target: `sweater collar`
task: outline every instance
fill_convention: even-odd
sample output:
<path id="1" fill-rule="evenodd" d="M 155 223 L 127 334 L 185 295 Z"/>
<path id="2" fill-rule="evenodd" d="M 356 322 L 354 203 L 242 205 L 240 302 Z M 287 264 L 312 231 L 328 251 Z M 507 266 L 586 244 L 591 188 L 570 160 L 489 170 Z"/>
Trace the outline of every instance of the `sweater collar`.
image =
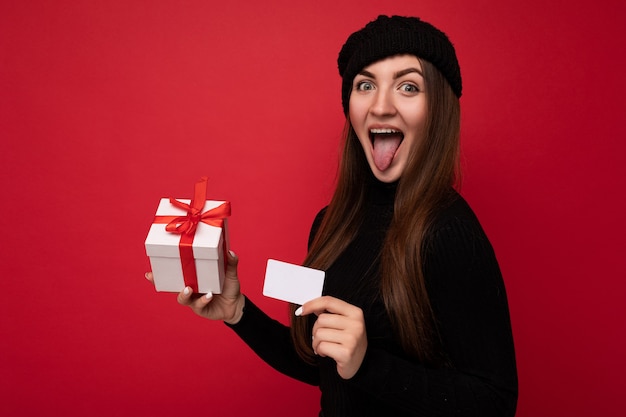
<path id="1" fill-rule="evenodd" d="M 393 205 L 398 185 L 398 181 L 390 183 L 386 183 L 379 180 L 370 172 L 367 181 L 367 201 L 372 204 L 381 205 Z"/>

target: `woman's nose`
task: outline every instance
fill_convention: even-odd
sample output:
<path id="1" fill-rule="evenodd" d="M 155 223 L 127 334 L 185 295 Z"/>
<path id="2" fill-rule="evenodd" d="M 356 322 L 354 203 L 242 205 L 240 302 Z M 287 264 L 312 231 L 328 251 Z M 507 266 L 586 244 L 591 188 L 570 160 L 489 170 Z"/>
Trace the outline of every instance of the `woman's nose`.
<path id="1" fill-rule="evenodd" d="M 395 114 L 396 109 L 393 100 L 392 93 L 382 90 L 378 90 L 374 98 L 371 109 L 372 114 L 379 116 L 389 116 Z"/>

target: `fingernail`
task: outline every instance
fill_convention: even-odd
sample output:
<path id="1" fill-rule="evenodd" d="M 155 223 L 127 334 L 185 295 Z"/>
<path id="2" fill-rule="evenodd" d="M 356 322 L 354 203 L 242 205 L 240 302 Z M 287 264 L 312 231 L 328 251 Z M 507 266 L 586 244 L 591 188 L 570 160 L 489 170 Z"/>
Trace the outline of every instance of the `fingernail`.
<path id="1" fill-rule="evenodd" d="M 301 316 L 302 312 L 302 306 L 301 306 L 294 312 L 295 316 Z"/>
<path id="2" fill-rule="evenodd" d="M 206 293 L 205 297 L 207 300 L 212 298 L 213 297 L 213 293 L 209 291 L 209 292 Z"/>
<path id="3" fill-rule="evenodd" d="M 236 256 L 234 252 L 231 250 L 229 250 L 229 252 L 230 256 L 234 258 Z"/>
<path id="4" fill-rule="evenodd" d="M 189 287 L 185 287 L 183 292 L 185 295 L 189 295 L 191 290 Z"/>
<path id="5" fill-rule="evenodd" d="M 145 274 L 145 278 L 148 279 L 149 279 L 148 274 L 150 273 L 146 272 Z"/>

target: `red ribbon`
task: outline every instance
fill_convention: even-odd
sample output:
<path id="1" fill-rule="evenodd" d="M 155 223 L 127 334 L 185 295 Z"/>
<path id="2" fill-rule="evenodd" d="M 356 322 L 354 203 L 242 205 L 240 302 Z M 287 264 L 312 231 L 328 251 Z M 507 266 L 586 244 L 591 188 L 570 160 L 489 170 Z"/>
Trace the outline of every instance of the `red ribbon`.
<path id="1" fill-rule="evenodd" d="M 167 223 L 166 231 L 173 233 L 181 234 L 179 249 L 185 286 L 191 287 L 194 292 L 198 292 L 197 274 L 193 252 L 193 239 L 199 222 L 218 227 L 223 228 L 225 218 L 230 216 L 231 212 L 230 202 L 224 202 L 219 206 L 202 213 L 202 210 L 205 204 L 208 178 L 203 176 L 195 185 L 194 196 L 189 205 L 173 198 L 168 199 L 172 205 L 187 212 L 186 216 L 155 216 L 154 223 L 161 224 Z M 227 252 L 226 243 L 224 239 L 224 252 Z M 226 253 L 224 259 L 226 263 Z"/>

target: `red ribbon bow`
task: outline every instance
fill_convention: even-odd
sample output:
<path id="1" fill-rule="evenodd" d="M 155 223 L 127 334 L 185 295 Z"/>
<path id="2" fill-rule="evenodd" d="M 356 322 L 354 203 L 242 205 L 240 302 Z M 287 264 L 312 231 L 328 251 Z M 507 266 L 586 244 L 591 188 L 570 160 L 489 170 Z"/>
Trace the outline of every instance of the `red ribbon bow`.
<path id="1" fill-rule="evenodd" d="M 225 202 L 217 207 L 202 213 L 202 210 L 205 204 L 208 178 L 203 176 L 195 185 L 194 196 L 189 205 L 173 198 L 168 199 L 172 205 L 187 212 L 186 216 L 156 216 L 153 222 L 159 224 L 167 223 L 166 228 L 168 232 L 181 234 L 181 239 L 179 245 L 179 249 L 185 285 L 191 287 L 194 292 L 198 292 L 197 274 L 193 252 L 193 241 L 196 229 L 200 222 L 217 227 L 223 228 L 225 218 L 230 216 L 231 212 L 231 207 L 229 202 Z M 224 241 L 224 252 L 228 251 Z M 227 260 L 226 253 L 224 253 L 224 262 Z"/>

